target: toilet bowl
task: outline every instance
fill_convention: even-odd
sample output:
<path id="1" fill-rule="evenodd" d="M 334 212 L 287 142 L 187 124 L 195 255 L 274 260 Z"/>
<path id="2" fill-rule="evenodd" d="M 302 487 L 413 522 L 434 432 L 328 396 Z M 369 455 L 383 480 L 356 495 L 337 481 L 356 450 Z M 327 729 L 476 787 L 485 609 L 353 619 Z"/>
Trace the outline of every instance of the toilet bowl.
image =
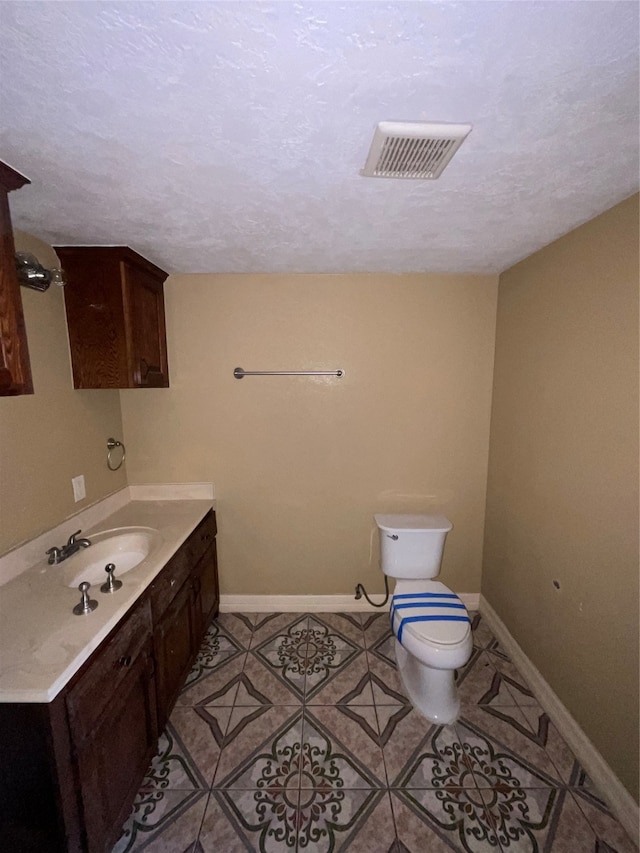
<path id="1" fill-rule="evenodd" d="M 441 724 L 453 722 L 458 716 L 460 705 L 455 679 L 455 670 L 465 665 L 471 656 L 473 644 L 470 620 L 463 601 L 443 584 L 430 579 L 439 574 L 445 539 L 452 525 L 444 516 L 410 515 L 376 515 L 375 519 L 380 532 L 382 569 L 385 574 L 396 579 L 390 611 L 391 626 L 395 637 L 395 650 L 399 673 L 408 697 L 416 710 L 429 720 Z"/>
<path id="2" fill-rule="evenodd" d="M 462 601 L 442 583 L 430 581 L 401 581 L 396 582 L 391 609 L 392 629 L 396 638 L 395 644 L 396 658 L 400 675 L 408 696 L 415 708 L 430 721 L 444 724 L 452 722 L 458 717 L 460 705 L 455 680 L 455 670 L 465 665 L 471 656 L 473 643 L 469 617 Z"/>

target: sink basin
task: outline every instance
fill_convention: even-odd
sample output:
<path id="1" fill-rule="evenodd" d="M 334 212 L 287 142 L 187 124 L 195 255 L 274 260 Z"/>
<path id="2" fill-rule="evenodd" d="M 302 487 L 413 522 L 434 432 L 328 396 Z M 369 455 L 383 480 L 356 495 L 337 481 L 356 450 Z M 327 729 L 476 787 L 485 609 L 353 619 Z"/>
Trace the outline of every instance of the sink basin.
<path id="1" fill-rule="evenodd" d="M 119 578 L 136 567 L 155 551 L 162 539 L 157 530 L 143 527 L 129 527 L 109 530 L 90 535 L 91 546 L 82 549 L 62 564 L 64 583 L 70 587 L 77 587 L 81 582 L 88 581 L 91 585 L 104 583 L 107 577 L 105 567 L 109 562 L 115 565 L 114 577 Z"/>

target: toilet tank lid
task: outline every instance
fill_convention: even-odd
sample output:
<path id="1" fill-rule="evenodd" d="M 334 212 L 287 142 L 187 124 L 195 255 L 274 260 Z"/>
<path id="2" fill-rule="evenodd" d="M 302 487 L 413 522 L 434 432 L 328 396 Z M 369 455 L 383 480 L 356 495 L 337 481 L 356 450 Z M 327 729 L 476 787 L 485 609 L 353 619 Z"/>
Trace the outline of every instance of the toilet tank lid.
<path id="1" fill-rule="evenodd" d="M 421 532 L 428 531 L 447 532 L 451 530 L 453 526 L 451 522 L 445 517 L 441 515 L 414 515 L 392 514 L 377 514 L 373 517 L 379 529 L 386 531 L 403 530 Z"/>

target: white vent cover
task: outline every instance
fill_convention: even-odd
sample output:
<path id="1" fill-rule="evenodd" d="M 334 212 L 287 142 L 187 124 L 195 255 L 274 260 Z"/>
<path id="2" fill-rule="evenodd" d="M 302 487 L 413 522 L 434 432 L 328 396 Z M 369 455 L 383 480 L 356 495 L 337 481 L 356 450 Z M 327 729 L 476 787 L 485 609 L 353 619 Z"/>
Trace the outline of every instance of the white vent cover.
<path id="1" fill-rule="evenodd" d="M 365 166 L 360 174 L 371 177 L 421 179 L 437 179 L 471 130 L 471 124 L 457 124 L 414 122 L 396 122 L 382 121 L 377 126 Z"/>

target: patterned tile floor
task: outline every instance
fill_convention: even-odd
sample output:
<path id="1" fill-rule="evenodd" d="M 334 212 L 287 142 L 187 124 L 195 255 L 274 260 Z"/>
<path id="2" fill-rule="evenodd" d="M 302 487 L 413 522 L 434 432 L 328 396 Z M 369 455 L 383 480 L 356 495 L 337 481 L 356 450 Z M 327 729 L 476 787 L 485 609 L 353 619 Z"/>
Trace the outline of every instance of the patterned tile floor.
<path id="1" fill-rule="evenodd" d="M 210 628 L 114 852 L 147 850 L 151 853 L 277 853 L 288 850 L 304 853 L 486 853 L 635 853 L 637 849 L 624 833 L 480 616 L 472 613 L 475 645 L 471 660 L 458 676 L 463 708 L 455 725 L 433 726 L 409 706 L 398 680 L 387 614 L 273 614 L 222 614 Z"/>

